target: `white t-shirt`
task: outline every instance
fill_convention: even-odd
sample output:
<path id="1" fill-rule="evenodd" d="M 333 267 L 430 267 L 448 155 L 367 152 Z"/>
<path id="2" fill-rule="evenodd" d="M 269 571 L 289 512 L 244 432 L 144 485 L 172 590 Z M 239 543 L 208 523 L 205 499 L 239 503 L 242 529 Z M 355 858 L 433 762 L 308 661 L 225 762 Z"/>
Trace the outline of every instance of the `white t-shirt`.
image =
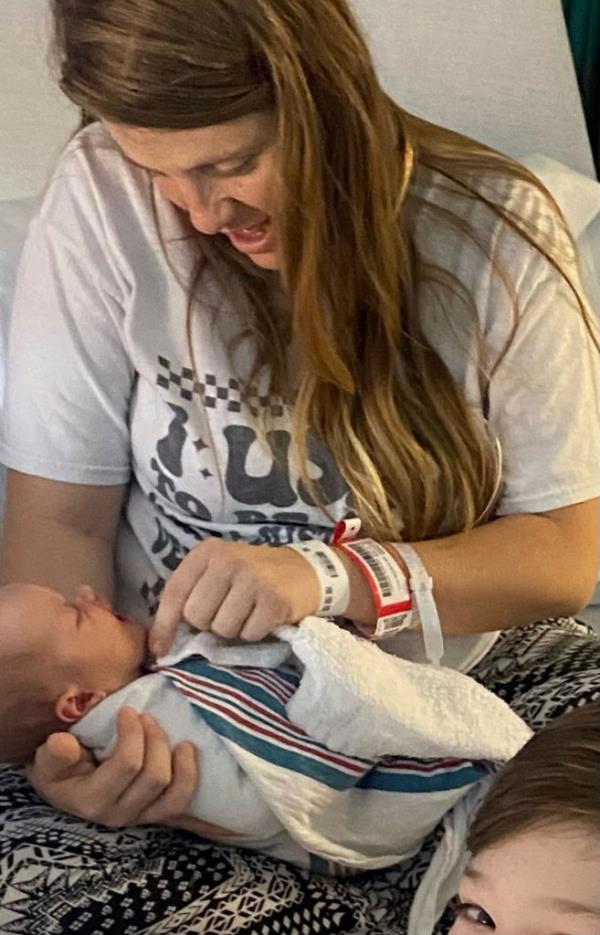
<path id="1" fill-rule="evenodd" d="M 161 586 L 186 553 L 202 538 L 213 536 L 274 545 L 330 535 L 331 523 L 304 489 L 290 451 L 290 414 L 280 399 L 269 397 L 262 383 L 250 405 L 270 409 L 274 424 L 266 447 L 259 441 L 239 392 L 239 377 L 245 375 L 252 356 L 248 343 L 238 345 L 232 366 L 225 348 L 244 325 L 207 270 L 200 284 L 201 306 L 195 308 L 192 333 L 197 381 L 186 338 L 187 280 L 196 258 L 190 242 L 171 243 L 167 263 L 153 219 L 150 175 L 128 163 L 98 124 L 80 133 L 67 147 L 29 234 L 21 264 L 12 322 L 0 458 L 12 469 L 60 481 L 96 485 L 130 485 L 117 545 L 118 600 L 123 609 L 145 618 L 155 610 Z M 459 202 L 458 211 L 474 218 L 509 272 L 524 313 L 511 350 L 491 381 L 488 420 L 502 443 L 505 484 L 499 514 L 547 511 L 600 495 L 598 424 L 594 368 L 581 321 L 567 287 L 545 259 L 478 203 Z M 420 211 L 413 234 L 424 256 L 456 274 L 475 299 L 490 360 L 498 357 L 513 326 L 511 291 L 465 236 Z M 422 287 L 421 308 L 425 333 L 477 410 L 483 407 L 468 315 L 458 303 L 445 315 L 432 286 Z M 318 478 L 335 521 L 348 514 L 348 489 L 323 444 L 311 444 L 311 476 Z M 497 635 L 448 639 L 445 663 L 466 670 L 487 651 Z M 521 183 L 506 184 L 505 200 L 516 214 L 531 217 L 548 211 L 540 194 Z M 159 201 L 160 227 L 167 242 L 183 233 L 177 212 L 163 200 Z M 412 191 L 447 207 L 455 196 L 422 181 Z M 408 633 L 395 647 L 407 657 L 422 659 L 421 635 Z"/>

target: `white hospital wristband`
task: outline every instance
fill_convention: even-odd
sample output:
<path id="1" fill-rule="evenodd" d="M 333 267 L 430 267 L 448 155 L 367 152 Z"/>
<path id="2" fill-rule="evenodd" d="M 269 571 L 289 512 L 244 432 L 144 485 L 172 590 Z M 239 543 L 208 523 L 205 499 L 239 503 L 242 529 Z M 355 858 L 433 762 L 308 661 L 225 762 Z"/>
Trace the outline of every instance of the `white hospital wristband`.
<path id="1" fill-rule="evenodd" d="M 431 663 L 439 665 L 444 654 L 444 643 L 440 619 L 433 593 L 433 582 L 416 550 L 409 545 L 402 543 L 390 543 L 404 561 L 410 574 L 409 584 L 413 599 L 413 604 L 421 626 L 425 648 L 426 656 Z"/>
<path id="2" fill-rule="evenodd" d="M 305 542 L 295 543 L 286 547 L 297 551 L 311 566 L 317 575 L 319 581 L 321 596 L 319 608 L 315 612 L 316 616 L 321 617 L 342 616 L 346 611 L 350 602 L 350 585 L 348 573 L 342 559 L 337 555 L 335 550 L 324 542 L 316 540 L 310 540 Z"/>

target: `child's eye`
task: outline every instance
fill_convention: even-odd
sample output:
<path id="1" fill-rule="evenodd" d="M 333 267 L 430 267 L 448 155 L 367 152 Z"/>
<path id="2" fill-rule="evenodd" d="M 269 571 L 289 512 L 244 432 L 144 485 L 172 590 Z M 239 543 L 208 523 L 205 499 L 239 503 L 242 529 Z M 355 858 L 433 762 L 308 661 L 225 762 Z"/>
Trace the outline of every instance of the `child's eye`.
<path id="1" fill-rule="evenodd" d="M 495 930 L 495 924 L 492 918 L 480 907 L 474 904 L 457 902 L 454 907 L 455 920 L 461 919 L 477 925 L 489 928 Z"/>

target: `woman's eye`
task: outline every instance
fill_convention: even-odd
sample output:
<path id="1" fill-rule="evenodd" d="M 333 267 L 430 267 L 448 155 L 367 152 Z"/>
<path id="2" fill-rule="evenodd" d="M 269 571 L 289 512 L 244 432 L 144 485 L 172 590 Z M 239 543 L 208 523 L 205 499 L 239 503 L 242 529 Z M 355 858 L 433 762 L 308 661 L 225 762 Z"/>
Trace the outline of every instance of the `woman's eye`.
<path id="1" fill-rule="evenodd" d="M 253 155 L 234 168 L 225 170 L 211 170 L 209 174 L 219 177 L 234 177 L 246 174 L 248 174 L 256 168 L 258 164 L 258 156 Z"/>
<path id="2" fill-rule="evenodd" d="M 462 903 L 458 902 L 454 908 L 455 920 L 462 919 L 477 925 L 489 928 L 495 931 L 495 924 L 492 918 L 480 907 L 474 904 Z"/>
<path id="3" fill-rule="evenodd" d="M 241 175 L 246 174 L 252 171 L 256 168 L 257 164 L 257 157 L 251 157 L 239 166 L 229 172 L 228 174 L 233 175 Z"/>

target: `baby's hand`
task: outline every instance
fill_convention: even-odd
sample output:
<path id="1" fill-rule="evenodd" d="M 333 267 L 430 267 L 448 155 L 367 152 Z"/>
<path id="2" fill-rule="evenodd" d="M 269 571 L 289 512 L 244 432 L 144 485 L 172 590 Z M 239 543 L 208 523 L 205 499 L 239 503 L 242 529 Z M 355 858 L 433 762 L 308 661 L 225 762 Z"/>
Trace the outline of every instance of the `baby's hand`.
<path id="1" fill-rule="evenodd" d="M 166 653 L 171 644 L 177 627 L 182 619 L 199 630 L 210 630 L 223 637 L 256 641 L 262 639 L 282 624 L 294 624 L 317 610 L 320 600 L 320 588 L 316 573 L 298 552 L 284 547 L 275 548 L 209 539 L 196 546 L 182 561 L 165 586 L 150 637 L 150 649 L 157 656 Z"/>

